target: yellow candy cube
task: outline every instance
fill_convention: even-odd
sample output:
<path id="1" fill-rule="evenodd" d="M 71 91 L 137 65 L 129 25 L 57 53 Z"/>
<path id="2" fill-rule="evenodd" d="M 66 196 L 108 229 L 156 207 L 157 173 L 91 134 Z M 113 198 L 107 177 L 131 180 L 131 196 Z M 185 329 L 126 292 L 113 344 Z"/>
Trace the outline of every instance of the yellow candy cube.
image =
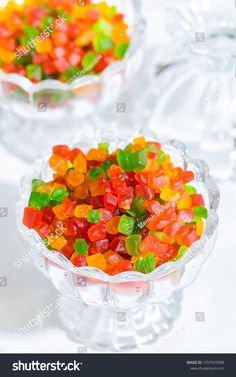
<path id="1" fill-rule="evenodd" d="M 200 221 L 197 221 L 196 226 L 196 232 L 198 236 L 202 236 L 204 229 L 204 222 L 202 220 L 198 220 Z"/>
<path id="2" fill-rule="evenodd" d="M 92 206 L 90 205 L 84 204 L 80 204 L 82 205 L 77 205 L 75 208 L 74 212 L 74 216 L 80 218 L 87 218 L 88 212 L 91 208 L 92 210 Z"/>
<path id="3" fill-rule="evenodd" d="M 160 197 L 162 200 L 167 201 L 167 202 L 172 201 L 176 203 L 177 203 L 180 197 L 180 193 L 177 191 L 169 188 L 163 187 L 165 188 L 161 188 L 161 192 Z"/>
<path id="4" fill-rule="evenodd" d="M 143 136 L 141 136 L 133 139 L 133 143 L 141 146 L 142 147 L 146 145 L 145 137 Z"/>
<path id="5" fill-rule="evenodd" d="M 178 202 L 177 203 L 177 207 L 179 210 L 184 209 L 190 209 L 192 204 L 192 200 L 190 196 L 186 193 L 182 194 Z"/>

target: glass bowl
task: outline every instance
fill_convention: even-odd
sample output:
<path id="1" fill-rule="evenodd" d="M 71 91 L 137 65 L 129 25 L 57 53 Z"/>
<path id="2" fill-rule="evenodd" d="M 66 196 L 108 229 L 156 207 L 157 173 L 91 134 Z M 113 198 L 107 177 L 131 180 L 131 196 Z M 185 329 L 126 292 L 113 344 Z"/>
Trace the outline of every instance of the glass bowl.
<path id="1" fill-rule="evenodd" d="M 204 197 L 209 214 L 202 237 L 190 247 L 187 253 L 178 261 L 165 263 L 147 275 L 137 272 L 126 272 L 111 276 L 98 269 L 90 267 L 75 267 L 63 256 L 57 252 L 48 250 L 36 232 L 28 229 L 22 223 L 22 217 L 24 208 L 27 204 L 31 188 L 31 180 L 35 177 L 46 180 L 50 177 L 52 172 L 47 163 L 50 152 L 43 153 L 41 157 L 35 162 L 33 173 L 21 180 L 20 199 L 17 205 L 17 221 L 25 246 L 34 257 L 34 261 L 38 267 L 51 281 L 62 296 L 62 304 L 60 308 L 61 318 L 68 335 L 78 342 L 95 349 L 104 350 L 127 350 L 155 342 L 159 336 L 169 330 L 180 311 L 181 290 L 195 279 L 203 262 L 209 255 L 212 250 L 216 240 L 218 220 L 217 211 L 219 200 L 219 190 L 210 175 L 207 165 L 202 160 L 192 160 L 183 144 L 177 141 L 173 140 L 163 143 L 163 149 L 170 154 L 175 164 L 183 168 L 193 170 L 195 174 L 194 184 L 197 189 Z M 114 133 L 112 137 L 104 132 L 98 131 L 92 139 L 86 134 L 82 134 L 70 144 L 86 151 L 101 141 L 108 140 L 112 149 L 125 146 L 128 141 L 124 134 Z M 154 134 L 146 135 L 150 141 L 158 138 Z"/>
<path id="2" fill-rule="evenodd" d="M 136 126 L 153 130 L 162 138 L 166 139 L 169 135 L 180 140 L 187 145 L 194 155 L 207 161 L 212 174 L 216 179 L 223 180 L 236 177 L 236 142 L 235 103 L 235 95 L 234 80 L 225 77 L 223 73 L 215 74 L 204 71 L 197 65 L 193 56 L 182 55 L 173 60 L 173 51 L 166 48 L 160 53 L 153 55 L 154 68 L 146 82 L 146 86 L 139 92 L 138 99 L 133 106 L 133 119 Z M 234 104 L 232 107 L 232 99 Z"/>
<path id="3" fill-rule="evenodd" d="M 235 92 L 236 62 L 235 48 L 236 38 L 236 2 L 231 0 L 220 1 L 202 0 L 168 0 L 166 4 L 167 18 L 167 28 L 171 38 L 173 38 L 178 51 L 171 61 L 176 62 L 179 56 L 184 59 L 178 61 L 178 67 L 174 68 L 175 73 L 174 84 L 165 96 L 171 107 L 177 103 L 180 111 L 184 109 L 178 122 L 172 119 L 172 124 L 179 123 L 176 132 L 185 133 L 186 139 L 193 131 L 197 138 L 190 137 L 189 140 L 198 145 L 198 152 L 212 167 L 212 173 L 219 179 L 235 178 L 236 166 L 236 135 L 235 112 L 236 90 Z"/>
<path id="4" fill-rule="evenodd" d="M 235 52 L 236 26 L 236 3 L 231 0 L 226 0 L 223 2 L 220 0 L 215 0 L 214 3 L 210 0 L 201 0 L 197 1 L 191 0 L 168 0 L 165 5 L 168 13 L 168 28 L 171 35 L 175 35 L 175 42 L 183 47 L 187 51 L 195 56 L 197 63 L 201 66 L 203 70 L 224 72 L 230 74 L 235 70 L 236 59 Z"/>
<path id="5" fill-rule="evenodd" d="M 141 5 L 139 0 L 107 0 L 108 4 L 116 5 L 119 11 L 125 14 L 125 18 L 129 27 L 128 31 L 131 39 L 131 43 L 123 59 L 110 64 L 100 75 L 85 75 L 78 78 L 70 84 L 64 83 L 57 80 L 44 80 L 38 83 L 33 83 L 27 78 L 18 74 L 6 74 L 0 68 L 0 107 L 2 111 L 0 125 L 1 139 L 11 151 L 26 159 L 35 158 L 45 145 L 53 144 L 59 140 L 60 136 L 80 127 L 84 117 L 93 114 L 116 101 L 120 94 L 130 83 L 137 73 L 141 66 L 143 56 L 145 23 L 143 18 L 136 18 Z M 27 147 L 25 141 L 30 133 L 31 141 Z"/>

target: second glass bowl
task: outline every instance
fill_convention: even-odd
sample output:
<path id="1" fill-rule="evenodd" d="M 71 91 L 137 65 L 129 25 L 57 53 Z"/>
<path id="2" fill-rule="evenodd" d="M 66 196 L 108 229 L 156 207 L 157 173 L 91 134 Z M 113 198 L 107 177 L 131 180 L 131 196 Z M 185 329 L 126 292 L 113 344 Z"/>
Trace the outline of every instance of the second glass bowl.
<path id="1" fill-rule="evenodd" d="M 116 5 L 119 11 L 125 15 L 125 19 L 129 27 L 129 32 L 131 43 L 124 58 L 111 64 L 99 75 L 85 75 L 78 78 L 70 85 L 56 80 L 45 80 L 38 83 L 33 83 L 28 79 L 18 74 L 6 74 L 0 70 L 0 106 L 1 110 L 0 125 L 1 139 L 11 151 L 26 159 L 30 159 L 36 156 L 42 148 L 60 142 L 60 136 L 70 133 L 82 126 L 83 120 L 86 116 L 91 115 L 116 101 L 120 94 L 136 75 L 141 65 L 143 56 L 145 23 L 142 18 L 137 18 L 137 14 L 140 8 L 140 0 L 130 0 L 126 1 L 108 0 L 107 4 Z M 29 134 L 31 137 L 30 143 L 28 143 Z"/>

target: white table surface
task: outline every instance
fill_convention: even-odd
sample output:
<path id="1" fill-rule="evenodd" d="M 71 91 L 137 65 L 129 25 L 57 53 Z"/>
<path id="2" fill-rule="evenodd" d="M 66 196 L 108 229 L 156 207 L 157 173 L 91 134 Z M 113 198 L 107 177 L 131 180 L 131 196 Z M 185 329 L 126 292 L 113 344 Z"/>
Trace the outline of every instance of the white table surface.
<path id="1" fill-rule="evenodd" d="M 42 311 L 49 304 L 57 299 L 58 293 L 51 284 L 36 268 L 31 260 L 18 270 L 14 265 L 15 261 L 26 254 L 21 242 L 16 226 L 15 215 L 15 206 L 18 196 L 18 184 L 21 177 L 28 172 L 31 167 L 9 153 L 4 147 L 0 145 L 0 207 L 8 207 L 8 216 L 0 218 L 0 242 L 1 246 L 0 261 L 0 276 L 7 276 L 7 287 L 0 287 L 0 352 L 28 352 L 51 353 L 56 352 L 63 353 L 78 352 L 78 344 L 68 339 L 60 324 L 57 311 L 53 312 L 41 325 L 33 329 L 23 336 L 16 338 L 13 333 Z M 236 286 L 235 270 L 236 262 L 235 234 L 236 228 L 236 182 L 229 181 L 219 183 L 221 193 L 220 216 L 221 227 L 215 249 L 204 265 L 200 274 L 195 282 L 185 290 L 182 303 L 182 313 L 171 331 L 154 345 L 135 352 L 164 353 L 184 352 L 193 353 L 205 353 L 236 352 L 236 328 L 235 324 L 236 304 L 235 296 Z M 149 24 L 149 36 L 156 35 L 163 25 L 162 7 L 160 6 L 151 14 Z M 205 321 L 197 322 L 194 317 L 196 312 L 205 312 Z M 159 38 L 160 44 L 165 43 L 165 38 Z M 161 30 L 159 35 L 163 35 Z"/>

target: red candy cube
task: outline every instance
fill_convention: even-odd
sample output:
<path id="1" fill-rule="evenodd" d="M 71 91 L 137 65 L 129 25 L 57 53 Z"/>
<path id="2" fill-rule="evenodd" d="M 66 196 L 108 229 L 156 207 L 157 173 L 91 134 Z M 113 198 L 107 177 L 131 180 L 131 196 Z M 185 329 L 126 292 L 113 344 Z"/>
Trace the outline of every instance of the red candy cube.
<path id="1" fill-rule="evenodd" d="M 90 240 L 91 241 L 95 241 L 102 240 L 106 238 L 106 229 L 105 224 L 101 223 L 97 223 L 99 224 L 92 225 L 88 230 L 88 236 Z"/>
<path id="2" fill-rule="evenodd" d="M 28 207 L 27 206 L 24 210 L 23 219 L 23 224 L 30 229 L 35 228 L 39 226 L 41 222 L 43 214 L 42 211 L 40 211 L 36 209 Z"/>
<path id="3" fill-rule="evenodd" d="M 204 206 L 205 204 L 203 197 L 201 194 L 193 194 L 192 196 L 191 194 L 192 202 L 192 207 L 197 206 Z"/>
<path id="4" fill-rule="evenodd" d="M 132 271 L 133 269 L 132 265 L 130 261 L 121 261 L 121 262 L 114 264 L 111 265 L 106 268 L 105 272 L 110 275 L 116 275 L 116 274 L 128 271 Z"/>
<path id="5" fill-rule="evenodd" d="M 116 209 L 118 201 L 117 197 L 109 192 L 107 192 L 104 196 L 103 200 L 104 206 L 106 209 L 112 212 Z"/>
<path id="6" fill-rule="evenodd" d="M 99 240 L 91 243 L 90 246 L 90 250 L 89 250 L 91 254 L 100 253 L 102 253 L 108 250 L 109 250 L 109 243 L 108 239 L 102 239 L 104 240 Z"/>

